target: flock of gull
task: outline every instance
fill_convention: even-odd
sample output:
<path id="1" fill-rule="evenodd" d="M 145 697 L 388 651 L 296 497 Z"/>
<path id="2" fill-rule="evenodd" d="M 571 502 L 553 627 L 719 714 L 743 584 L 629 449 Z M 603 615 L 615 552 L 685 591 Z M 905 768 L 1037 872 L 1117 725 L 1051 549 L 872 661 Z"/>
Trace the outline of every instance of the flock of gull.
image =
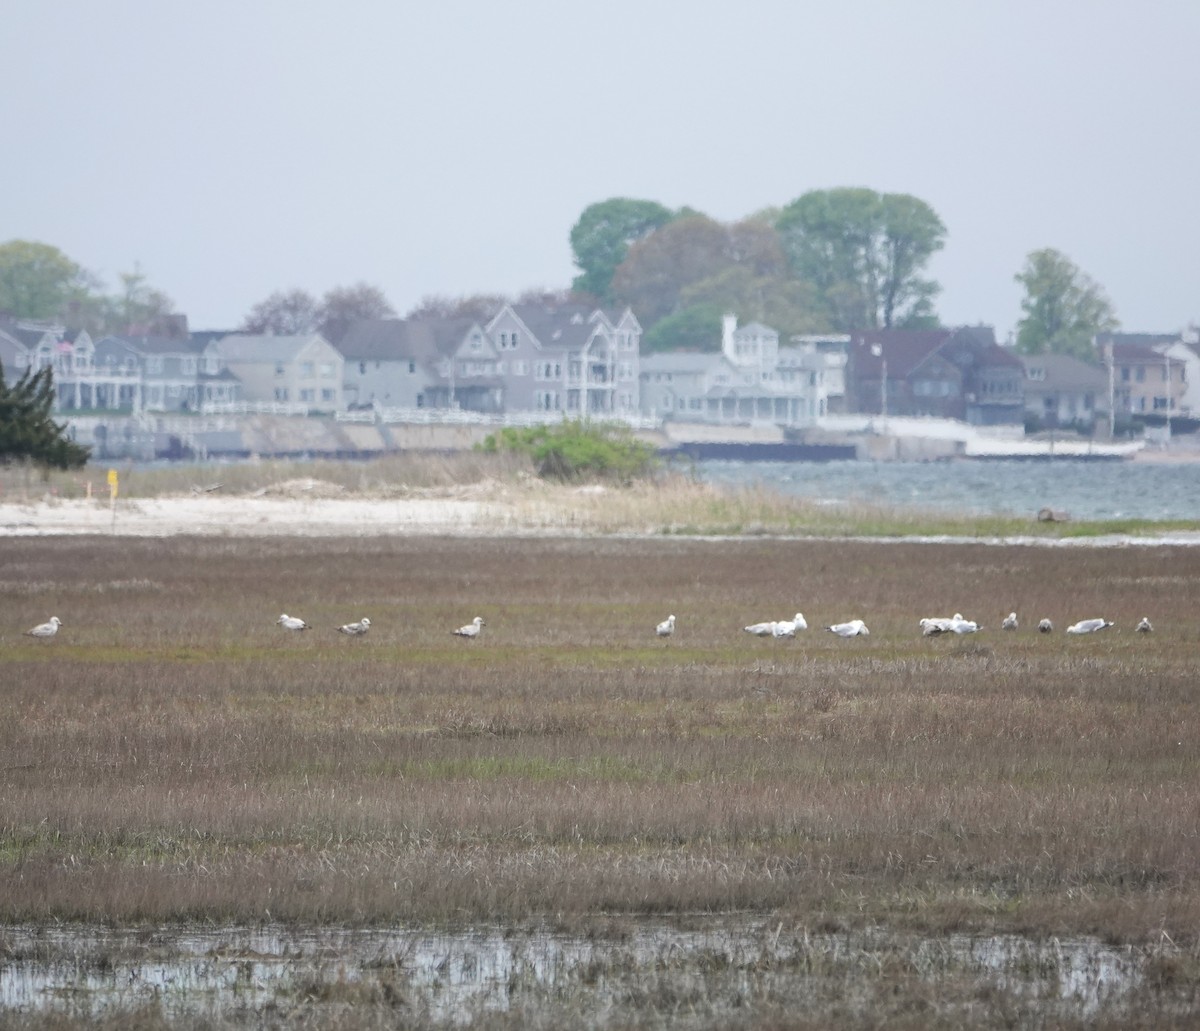
<path id="1" fill-rule="evenodd" d="M 960 612 L 950 617 L 924 617 L 917 622 L 922 634 L 929 637 L 950 633 L 961 635 L 975 633 L 984 628 L 977 622 L 965 619 Z M 744 631 L 759 637 L 792 638 L 799 631 L 808 630 L 808 624 L 802 613 L 797 612 L 791 620 L 765 621 L 744 626 Z M 870 631 L 862 619 L 826 625 L 823 629 L 843 638 L 869 636 Z M 1073 636 L 1094 633 L 1115 626 L 1112 621 L 1102 618 L 1092 618 L 1079 621 L 1067 627 L 1066 633 Z M 53 638 L 63 624 L 56 615 L 48 621 L 25 631 L 25 635 L 37 638 Z M 367 634 L 371 626 L 370 618 L 364 617 L 333 629 L 349 637 L 360 637 Z M 453 635 L 469 639 L 477 639 L 486 623 L 477 615 L 470 623 L 451 631 Z M 287 631 L 302 632 L 313 628 L 304 620 L 284 613 L 275 622 Z M 676 616 L 672 614 L 656 626 L 657 637 L 672 637 L 676 627 Z M 1016 631 L 1020 624 L 1015 610 L 1002 620 L 1000 627 L 1006 631 Z M 1144 617 L 1135 627 L 1137 633 L 1150 633 L 1153 628 L 1148 617 Z M 1042 618 L 1036 628 L 1042 633 L 1052 633 L 1054 628 L 1050 619 Z"/>

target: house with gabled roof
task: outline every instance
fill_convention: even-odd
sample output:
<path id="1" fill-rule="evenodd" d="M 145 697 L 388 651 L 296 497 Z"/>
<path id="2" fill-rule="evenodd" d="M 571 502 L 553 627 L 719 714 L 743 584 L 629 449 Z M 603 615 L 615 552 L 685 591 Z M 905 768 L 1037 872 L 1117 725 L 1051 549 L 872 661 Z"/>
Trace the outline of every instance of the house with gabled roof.
<path id="1" fill-rule="evenodd" d="M 980 326 L 933 330 L 881 330 L 852 332 L 848 350 L 847 371 L 847 396 L 852 411 L 901 416 L 926 416 L 955 419 L 975 425 L 1021 424 L 1024 416 L 1024 368 L 1014 353 L 996 344 L 992 328 Z"/>
<path id="2" fill-rule="evenodd" d="M 157 412 L 199 411 L 205 404 L 234 402 L 240 399 L 241 383 L 208 341 L 185 334 L 174 336 L 139 336 L 111 335 L 97 340 L 91 354 L 83 349 L 79 340 L 74 343 L 74 373 L 60 384 L 60 397 L 64 408 L 125 408 Z"/>
<path id="3" fill-rule="evenodd" d="M 1112 367 L 1114 409 L 1118 413 L 1132 415 L 1154 414 L 1159 415 L 1178 414 L 1186 389 L 1186 361 L 1158 351 L 1159 346 L 1165 349 L 1179 340 L 1178 334 L 1143 334 L 1109 333 L 1098 336 L 1095 341 L 1098 359 Z"/>
<path id="4" fill-rule="evenodd" d="M 344 361 L 342 354 L 318 333 L 286 336 L 231 334 L 208 345 L 242 385 L 242 400 L 249 402 L 273 402 L 306 406 L 317 411 L 336 412 L 344 410 L 343 393 Z"/>
<path id="5" fill-rule="evenodd" d="M 1024 390 L 1026 411 L 1032 426 L 1053 429 L 1071 427 L 1086 431 L 1094 427 L 1097 421 L 1107 422 L 1109 410 L 1109 383 L 1107 371 L 1098 365 L 1085 362 L 1071 355 L 1046 353 L 1039 355 L 1024 355 L 1020 357 L 1025 370 Z"/>
<path id="6" fill-rule="evenodd" d="M 828 412 L 824 381 L 825 357 L 814 345 L 781 346 L 777 331 L 756 321 L 739 328 L 735 314 L 725 314 L 721 326 L 721 351 L 669 352 L 645 356 L 641 359 L 642 407 L 643 415 L 686 421 L 725 424 L 769 424 L 793 427 L 805 425 Z"/>
<path id="7" fill-rule="evenodd" d="M 391 408 L 456 408 L 486 412 L 502 411 L 504 399 L 503 382 L 495 368 L 494 350 L 488 346 L 483 328 L 470 318 L 429 318 L 413 319 L 362 319 L 348 325 L 337 347 L 345 359 L 344 375 L 345 397 L 348 407 L 362 407 L 372 405 Z M 462 369 L 454 366 L 461 359 Z"/>
<path id="8" fill-rule="evenodd" d="M 494 346 L 500 374 L 505 379 L 506 411 L 562 412 L 567 417 L 638 414 L 640 326 L 630 309 L 615 314 L 579 305 L 506 304 L 484 328 Z"/>

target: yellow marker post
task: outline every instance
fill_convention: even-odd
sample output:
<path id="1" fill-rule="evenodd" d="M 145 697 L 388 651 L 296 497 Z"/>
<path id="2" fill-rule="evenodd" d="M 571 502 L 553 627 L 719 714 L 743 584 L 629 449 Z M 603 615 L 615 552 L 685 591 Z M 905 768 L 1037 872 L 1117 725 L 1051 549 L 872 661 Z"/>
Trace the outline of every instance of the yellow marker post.
<path id="1" fill-rule="evenodd" d="M 110 505 L 112 516 L 112 524 L 115 531 L 116 509 L 116 501 L 118 493 L 118 473 L 116 469 L 108 469 L 107 479 L 110 489 Z"/>

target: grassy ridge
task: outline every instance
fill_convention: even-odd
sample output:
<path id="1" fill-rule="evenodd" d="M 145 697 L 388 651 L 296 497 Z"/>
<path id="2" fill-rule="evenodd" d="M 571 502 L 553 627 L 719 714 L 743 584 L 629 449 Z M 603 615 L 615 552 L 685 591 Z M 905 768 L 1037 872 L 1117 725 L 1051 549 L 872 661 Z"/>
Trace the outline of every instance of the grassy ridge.
<path id="1" fill-rule="evenodd" d="M 373 540 L 11 540 L 5 544 L 0 601 L 0 794 L 0 916 L 5 920 L 205 921 L 588 920 L 596 915 L 730 911 L 792 915 L 810 926 L 1012 930 L 1037 934 L 1101 933 L 1116 941 L 1193 940 L 1200 923 L 1196 814 L 1200 805 L 1200 732 L 1195 693 L 1200 557 L 1194 549 L 1071 549 L 798 541 L 379 539 Z M 872 636 L 847 642 L 813 628 L 793 641 L 754 640 L 740 626 L 802 609 L 813 626 L 862 615 Z M 992 628 L 1013 607 L 1025 618 L 1022 631 L 939 641 L 919 637 L 917 618 L 959 610 Z M 1118 621 L 1107 635 L 1071 640 L 1060 631 L 1070 620 L 1094 614 Z M 65 622 L 58 640 L 33 641 L 18 631 L 55 613 Z M 489 623 L 481 642 L 459 641 L 448 632 L 478 613 Z M 365 614 L 374 622 L 368 638 L 345 640 L 331 628 Z M 272 622 L 285 610 L 317 628 L 291 636 Z M 671 611 L 680 622 L 673 640 L 656 640 L 652 626 Z M 1142 614 L 1157 624 L 1149 638 L 1131 631 Z M 1044 615 L 1060 629 L 1046 637 L 1031 629 Z"/>

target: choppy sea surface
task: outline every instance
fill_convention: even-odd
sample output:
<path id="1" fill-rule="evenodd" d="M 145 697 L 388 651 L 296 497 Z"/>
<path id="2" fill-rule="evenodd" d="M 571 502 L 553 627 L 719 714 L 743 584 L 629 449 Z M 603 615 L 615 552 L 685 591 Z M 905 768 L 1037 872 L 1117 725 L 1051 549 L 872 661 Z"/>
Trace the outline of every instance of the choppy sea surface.
<path id="1" fill-rule="evenodd" d="M 705 461 L 696 463 L 695 475 L 703 481 L 732 486 L 766 485 L 782 493 L 833 505 L 855 504 L 950 513 L 1030 516 L 1047 507 L 1068 513 L 1073 520 L 1101 520 L 1136 518 L 1159 520 L 1200 519 L 1200 462 L 1072 461 L 958 460 L 920 463 L 859 461 L 778 463 L 761 462 Z"/>

